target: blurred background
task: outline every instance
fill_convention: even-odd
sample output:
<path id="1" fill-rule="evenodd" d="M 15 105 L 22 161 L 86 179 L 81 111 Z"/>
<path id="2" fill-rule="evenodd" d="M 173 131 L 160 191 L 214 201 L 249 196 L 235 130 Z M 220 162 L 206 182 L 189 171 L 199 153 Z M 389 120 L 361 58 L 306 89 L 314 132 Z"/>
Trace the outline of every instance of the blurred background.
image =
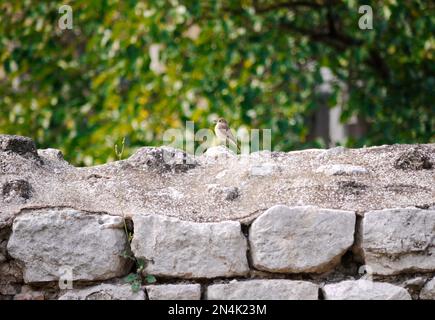
<path id="1" fill-rule="evenodd" d="M 63 151 L 66 159 L 76 165 L 91 165 L 116 160 L 114 145 L 125 137 L 125 158 L 142 145 L 161 145 L 164 131 L 171 128 L 183 128 L 186 121 L 195 121 L 195 129 L 213 128 L 212 120 L 219 116 L 225 117 L 233 128 L 272 128 L 272 149 L 285 151 L 315 147 L 342 145 L 354 147 L 399 143 L 422 143 L 435 142 L 435 2 L 424 0 L 345 1 L 311 0 L 254 0 L 216 1 L 160 0 L 138 1 L 119 0 L 85 1 L 43 1 L 17 0 L 0 2 L 0 133 L 25 135 L 34 139 L 39 148 L 57 148 Z M 370 5 L 373 10 L 373 30 L 361 30 L 358 26 L 360 5 Z M 58 10 L 65 3 L 73 8 L 73 30 L 60 30 L 58 23 L 62 15 Z"/>

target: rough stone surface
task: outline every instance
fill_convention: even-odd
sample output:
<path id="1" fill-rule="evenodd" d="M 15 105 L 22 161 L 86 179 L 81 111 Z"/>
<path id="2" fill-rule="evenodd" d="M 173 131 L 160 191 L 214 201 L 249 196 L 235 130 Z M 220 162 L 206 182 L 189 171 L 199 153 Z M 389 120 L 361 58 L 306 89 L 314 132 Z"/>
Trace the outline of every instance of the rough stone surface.
<path id="1" fill-rule="evenodd" d="M 156 275 L 159 283 L 149 290 L 175 293 L 166 287 L 172 285 L 182 286 L 180 279 L 200 279 L 192 282 L 208 282 L 204 278 L 211 278 L 215 286 L 237 278 L 246 287 L 248 281 L 266 281 L 261 279 L 311 279 L 317 283 L 335 283 L 357 277 L 363 263 L 367 272 L 375 272 L 374 279 L 393 283 L 406 288 L 413 299 L 433 297 L 433 281 L 427 281 L 434 276 L 435 144 L 415 145 L 398 145 L 353 149 L 339 147 L 326 150 L 314 149 L 289 152 L 262 151 L 239 155 L 222 146 L 209 148 L 204 155 L 194 156 L 170 147 L 143 147 L 124 160 L 91 167 L 75 167 L 65 161 L 59 149 L 37 149 L 32 139 L 18 136 L 0 135 L 0 299 L 58 299 L 57 279 L 61 274 L 68 277 L 68 267 L 72 267 L 74 282 L 76 290 L 92 281 L 97 285 L 103 283 L 119 286 L 112 280 L 131 271 L 132 261 L 124 258 L 128 244 L 124 230 L 123 217 L 132 218 L 137 225 L 127 218 L 127 229 L 135 232 L 137 258 L 145 258 L 145 272 Z M 283 215 L 276 221 L 259 216 L 277 204 L 292 207 L 303 207 L 304 214 Z M 257 229 L 256 250 L 247 250 L 248 228 Z M 348 210 L 358 215 L 356 239 L 350 255 L 349 248 L 354 230 Z M 120 297 L 107 291 L 92 291 L 88 297 L 103 299 Z M 247 254 L 257 255 L 255 268 L 248 269 Z M 154 218 L 141 222 L 143 215 Z M 371 212 L 381 212 L 379 217 Z"/>
<path id="2" fill-rule="evenodd" d="M 220 158 L 229 158 L 236 157 L 236 154 L 231 150 L 230 149 L 223 146 L 218 146 L 214 147 L 211 147 L 206 150 L 204 154 L 207 157 L 216 159 L 216 160 Z"/>
<path id="3" fill-rule="evenodd" d="M 129 261 L 120 256 L 129 247 L 124 232 L 122 218 L 113 216 L 90 214 L 71 209 L 36 209 L 24 213 L 15 219 L 7 248 L 9 254 L 15 259 L 24 264 L 24 279 L 25 283 L 34 282 L 41 282 L 58 280 L 60 276 L 65 274 L 65 268 L 72 267 L 73 280 L 102 280 L 123 275 L 129 271 Z"/>
<path id="4" fill-rule="evenodd" d="M 230 283 L 222 284 L 215 284 L 208 286 L 206 293 L 206 298 L 209 300 L 318 300 L 318 285 L 306 281 L 284 280 L 247 280 L 245 281 L 231 281 Z"/>
<path id="5" fill-rule="evenodd" d="M 32 188 L 29 182 L 25 180 L 11 180 L 3 184 L 1 195 L 4 202 L 25 202 L 32 197 Z"/>
<path id="6" fill-rule="evenodd" d="M 358 166 L 348 165 L 338 164 L 334 164 L 332 165 L 328 165 L 320 166 L 316 171 L 316 172 L 321 173 L 332 176 L 341 175 L 354 175 L 367 174 L 368 172 L 364 167 Z"/>
<path id="7" fill-rule="evenodd" d="M 249 168 L 249 172 L 250 176 L 261 176 L 259 177 L 266 176 L 272 176 L 273 174 L 281 171 L 281 169 L 278 165 L 271 163 L 264 163 L 262 164 L 255 164 L 250 166 Z"/>
<path id="8" fill-rule="evenodd" d="M 352 150 L 350 149 L 348 149 L 342 146 L 338 146 L 336 147 L 335 147 L 325 150 L 316 157 L 318 159 L 316 160 L 321 160 L 332 159 L 345 154 Z"/>
<path id="9" fill-rule="evenodd" d="M 409 278 L 401 283 L 399 284 L 408 291 L 413 299 L 418 299 L 420 293 L 427 280 L 427 278 L 423 277 L 417 277 L 413 278 Z"/>
<path id="10" fill-rule="evenodd" d="M 374 274 L 387 275 L 412 272 L 431 272 L 435 271 L 435 210 L 425 210 L 414 208 L 408 208 L 406 209 L 391 209 L 367 212 L 364 216 L 360 233 L 362 238 L 361 246 L 365 259 L 366 264 L 371 268 Z"/>
<path id="11" fill-rule="evenodd" d="M 223 198 L 223 199 L 228 201 L 232 201 L 238 198 L 240 194 L 239 193 L 239 189 L 236 187 L 229 187 L 221 186 L 217 184 L 212 184 L 207 186 L 207 189 L 211 195 L 215 197 L 218 200 Z"/>
<path id="12" fill-rule="evenodd" d="M 416 149 L 416 145 L 397 145 L 355 149 L 336 148 L 328 150 L 315 149 L 291 152 L 257 152 L 247 156 L 234 155 L 222 147 L 210 148 L 206 155 L 191 157 L 179 150 L 166 147 L 152 148 L 141 148 L 129 158 L 99 166 L 78 168 L 65 164 L 57 151 L 35 151 L 34 143 L 28 138 L 0 135 L 0 189 L 9 182 L 19 180 L 27 181 L 32 187 L 31 197 L 24 200 L 19 197 L 13 200 L 0 196 L 0 228 L 12 225 L 13 218 L 29 207 L 68 207 L 91 212 L 101 212 L 119 216 L 149 213 L 176 217 L 183 220 L 202 222 L 212 222 L 232 220 L 250 223 L 260 214 L 274 205 L 281 204 L 289 206 L 314 205 L 318 207 L 357 211 L 365 211 L 408 206 L 430 207 L 435 204 L 434 169 L 423 163 L 435 163 L 435 144 L 419 145 L 417 157 L 405 156 Z M 364 167 L 370 174 L 346 175 L 329 175 L 316 173 L 319 167 L 339 165 Z M 239 196 L 233 201 L 211 196 L 204 185 L 215 184 L 238 189 Z M 404 164 L 394 165 L 403 154 Z M 424 159 L 419 166 L 414 159 Z"/>
<path id="13" fill-rule="evenodd" d="M 14 296 L 14 300 L 45 300 L 45 297 L 44 292 L 37 290 L 32 290 L 34 289 L 28 286 L 23 286 L 20 293 Z"/>
<path id="14" fill-rule="evenodd" d="M 435 300 L 435 277 L 434 277 L 424 285 L 424 286 L 420 293 L 420 299 L 429 300 Z"/>
<path id="15" fill-rule="evenodd" d="M 200 300 L 201 296 L 201 286 L 198 284 L 166 284 L 164 285 L 152 285 L 146 286 L 146 290 L 149 300 Z"/>
<path id="16" fill-rule="evenodd" d="M 394 165 L 396 169 L 409 170 L 414 170 L 433 169 L 433 161 L 431 160 L 431 156 L 428 151 L 419 147 L 415 147 L 402 153 L 395 159 Z"/>
<path id="17" fill-rule="evenodd" d="M 10 228 L 0 229 L 0 301 L 2 296 L 12 296 L 20 292 L 20 285 L 23 281 L 22 272 L 21 268 L 17 262 L 9 259 L 7 252 L 7 243 L 10 236 L 11 230 Z"/>
<path id="18" fill-rule="evenodd" d="M 70 290 L 60 296 L 58 300 L 145 300 L 145 295 L 143 291 L 133 292 L 131 286 L 127 284 L 101 284 L 99 285 L 90 287 L 82 289 L 76 289 Z"/>
<path id="19" fill-rule="evenodd" d="M 9 261 L 7 262 L 0 263 L 0 295 L 14 295 L 20 292 L 21 283 L 23 282 L 23 278 L 22 271 L 19 265 L 16 261 Z"/>
<path id="20" fill-rule="evenodd" d="M 59 150 L 51 148 L 46 149 L 38 149 L 38 155 L 42 161 L 44 167 L 49 167 L 51 172 L 58 174 L 64 174 L 64 172 L 70 170 L 74 170 L 74 167 L 69 164 L 64 158 L 63 153 Z"/>
<path id="21" fill-rule="evenodd" d="M 332 267 L 339 262 L 340 258 L 354 242 L 355 214 L 349 211 L 322 209 L 308 206 L 291 208 L 282 205 L 278 205 L 271 208 L 254 221 L 251 227 L 249 237 L 253 267 L 263 270 L 275 272 L 322 272 Z"/>
<path id="22" fill-rule="evenodd" d="M 170 172 L 175 173 L 185 172 L 196 167 L 197 163 L 193 157 L 182 151 L 166 147 L 162 147 L 160 148 L 142 148 L 130 158 L 132 164 L 147 169 L 154 171 L 161 174 Z"/>
<path id="23" fill-rule="evenodd" d="M 375 282 L 367 280 L 348 280 L 333 284 L 325 285 L 322 289 L 325 300 L 411 300 L 411 296 L 404 288 L 387 283 Z"/>
<path id="24" fill-rule="evenodd" d="M 246 254 L 247 248 L 247 241 L 241 231 L 240 223 L 233 221 L 214 223 L 197 223 L 182 221 L 177 219 L 154 215 L 135 215 L 133 219 L 135 231 L 132 243 L 132 250 L 137 258 L 146 260 L 145 271 L 156 276 L 169 276 L 187 278 L 202 278 L 225 277 L 243 275 L 249 271 Z"/>
<path id="25" fill-rule="evenodd" d="M 25 158 L 33 159 L 34 160 L 38 160 L 38 156 L 36 146 L 32 139 L 26 137 L 14 135 L 0 135 L 0 151 L 14 153 L 19 155 Z"/>
<path id="26" fill-rule="evenodd" d="M 7 249 L 7 243 L 11 232 L 9 228 L 5 228 L 5 229 L 0 230 L 0 263 L 5 262 L 7 259 L 7 252 L 6 247 Z"/>

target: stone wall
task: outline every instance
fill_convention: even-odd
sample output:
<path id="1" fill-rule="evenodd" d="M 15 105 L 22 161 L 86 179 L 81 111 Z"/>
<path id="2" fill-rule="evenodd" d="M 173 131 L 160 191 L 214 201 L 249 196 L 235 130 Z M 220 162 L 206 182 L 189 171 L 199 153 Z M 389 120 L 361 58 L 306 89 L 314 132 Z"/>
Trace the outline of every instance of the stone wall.
<path id="1" fill-rule="evenodd" d="M 94 167 L 76 168 L 66 162 L 60 151 L 52 149 L 38 150 L 32 140 L 24 137 L 0 135 L 0 299 L 313 299 L 435 299 L 435 145 L 399 145 L 357 149 L 340 148 L 291 152 L 263 152 L 239 156 L 222 147 L 211 148 L 204 155 L 193 157 L 172 148 L 141 148 L 128 159 Z"/>

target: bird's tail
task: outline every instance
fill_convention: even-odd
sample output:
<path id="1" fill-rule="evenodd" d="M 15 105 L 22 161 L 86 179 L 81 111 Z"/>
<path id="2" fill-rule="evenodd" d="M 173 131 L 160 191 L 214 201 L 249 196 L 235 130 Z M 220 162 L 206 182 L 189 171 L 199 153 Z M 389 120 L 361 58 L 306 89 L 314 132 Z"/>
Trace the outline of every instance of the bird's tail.
<path id="1" fill-rule="evenodd" d="M 227 143 L 228 147 L 233 146 L 235 146 L 238 154 L 239 152 L 240 154 L 240 145 L 239 141 L 235 140 L 237 141 L 233 141 L 232 139 L 227 139 Z"/>

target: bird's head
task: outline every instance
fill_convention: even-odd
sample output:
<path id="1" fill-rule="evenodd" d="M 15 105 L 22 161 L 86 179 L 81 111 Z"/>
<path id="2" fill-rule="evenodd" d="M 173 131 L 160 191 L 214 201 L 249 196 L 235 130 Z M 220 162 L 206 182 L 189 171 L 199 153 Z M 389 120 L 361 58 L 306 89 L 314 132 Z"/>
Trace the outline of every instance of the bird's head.
<path id="1" fill-rule="evenodd" d="M 216 120 L 214 120 L 214 123 L 217 124 L 227 124 L 227 121 L 223 118 L 219 118 Z"/>

